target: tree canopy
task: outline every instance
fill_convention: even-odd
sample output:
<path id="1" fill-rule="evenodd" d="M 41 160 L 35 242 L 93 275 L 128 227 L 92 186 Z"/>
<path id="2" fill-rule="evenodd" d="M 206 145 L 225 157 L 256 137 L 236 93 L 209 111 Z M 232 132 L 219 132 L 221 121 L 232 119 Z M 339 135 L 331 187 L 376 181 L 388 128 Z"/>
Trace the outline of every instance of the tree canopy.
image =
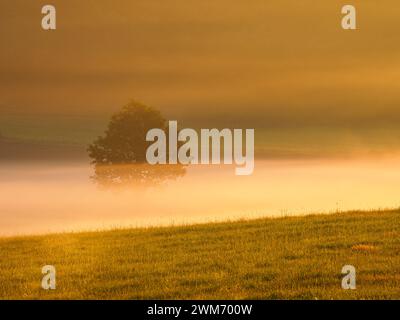
<path id="1" fill-rule="evenodd" d="M 99 136 L 88 148 L 88 152 L 94 166 L 95 173 L 92 179 L 101 186 L 108 187 L 141 187 L 151 185 L 159 185 L 166 181 L 180 177 L 185 174 L 185 167 L 179 164 L 175 165 L 151 165 L 146 162 L 146 153 L 148 146 L 153 142 L 147 142 L 146 137 L 148 130 L 156 128 L 161 129 L 167 132 L 167 122 L 158 110 L 134 101 L 125 106 L 118 112 L 113 115 L 103 136 Z"/>
<path id="2" fill-rule="evenodd" d="M 121 109 L 121 110 L 113 115 L 103 136 L 99 136 L 88 148 L 88 152 L 93 164 L 103 165 L 122 164 L 138 164 L 146 162 L 146 151 L 150 143 L 146 141 L 146 135 L 149 130 L 155 128 L 166 130 L 167 126 L 167 122 L 158 110 L 140 103 L 133 101 Z"/>

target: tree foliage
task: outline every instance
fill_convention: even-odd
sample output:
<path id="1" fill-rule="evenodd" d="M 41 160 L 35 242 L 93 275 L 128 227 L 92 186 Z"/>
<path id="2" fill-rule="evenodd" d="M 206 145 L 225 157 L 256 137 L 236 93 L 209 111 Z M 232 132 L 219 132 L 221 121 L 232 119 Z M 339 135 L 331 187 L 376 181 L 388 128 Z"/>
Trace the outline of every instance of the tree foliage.
<path id="1" fill-rule="evenodd" d="M 131 102 L 113 115 L 103 136 L 99 136 L 88 148 L 88 152 L 94 166 L 94 176 L 91 177 L 97 184 L 103 187 L 121 187 L 140 188 L 154 185 L 158 185 L 185 175 L 185 167 L 179 164 L 173 165 L 151 165 L 146 162 L 146 152 L 148 147 L 152 142 L 146 142 L 146 135 L 149 130 L 154 128 L 158 128 L 168 132 L 167 123 L 159 111 L 153 108 L 149 107 L 137 102 Z"/>
<path id="2" fill-rule="evenodd" d="M 113 115 L 103 136 L 99 136 L 88 148 L 88 152 L 93 164 L 102 165 L 125 164 L 138 164 L 146 162 L 146 151 L 150 143 L 146 141 L 146 135 L 149 130 L 155 128 L 159 128 L 163 130 L 167 130 L 167 122 L 163 117 L 159 111 L 151 107 L 146 106 L 140 103 L 134 101 L 121 108 L 123 109 Z"/>

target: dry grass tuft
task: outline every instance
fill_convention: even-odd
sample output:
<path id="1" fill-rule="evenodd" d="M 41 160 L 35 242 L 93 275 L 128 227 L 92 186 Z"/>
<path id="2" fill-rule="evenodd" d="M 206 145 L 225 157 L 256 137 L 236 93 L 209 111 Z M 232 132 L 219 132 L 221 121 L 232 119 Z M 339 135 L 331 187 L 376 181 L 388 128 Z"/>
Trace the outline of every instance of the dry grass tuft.
<path id="1" fill-rule="evenodd" d="M 378 248 L 377 247 L 373 245 L 363 244 L 356 244 L 358 245 L 353 245 L 351 248 L 352 250 L 362 252 L 374 252 L 378 250 Z"/>

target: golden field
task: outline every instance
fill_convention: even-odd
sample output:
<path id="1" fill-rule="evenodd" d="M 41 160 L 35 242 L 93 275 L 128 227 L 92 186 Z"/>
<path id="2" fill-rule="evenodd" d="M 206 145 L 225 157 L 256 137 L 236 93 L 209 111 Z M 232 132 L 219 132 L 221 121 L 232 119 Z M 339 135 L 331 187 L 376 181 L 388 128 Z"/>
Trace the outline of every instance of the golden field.
<path id="1" fill-rule="evenodd" d="M 269 218 L 247 221 L 202 224 L 198 225 L 133 229 L 4 238 L 0 239 L 0 299 L 7 299 L 400 299 L 400 210 L 369 212 L 350 212 L 327 215 L 312 215 L 300 217 Z M 41 288 L 41 267 L 49 264 L 55 266 L 57 271 L 57 290 L 46 291 Z M 346 264 L 354 265 L 357 270 L 357 290 L 343 290 L 341 286 L 341 268 Z"/>

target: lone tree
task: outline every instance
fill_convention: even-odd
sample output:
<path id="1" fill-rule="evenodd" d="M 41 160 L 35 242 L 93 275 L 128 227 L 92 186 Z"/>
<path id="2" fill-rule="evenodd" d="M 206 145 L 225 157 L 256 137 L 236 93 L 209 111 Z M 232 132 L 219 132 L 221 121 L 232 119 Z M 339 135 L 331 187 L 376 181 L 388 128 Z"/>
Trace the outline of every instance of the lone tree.
<path id="1" fill-rule="evenodd" d="M 123 107 L 122 110 L 113 115 L 107 128 L 104 135 L 97 138 L 88 148 L 88 152 L 93 164 L 100 165 L 127 164 L 140 164 L 146 162 L 146 151 L 150 143 L 146 141 L 146 135 L 149 130 L 155 128 L 159 128 L 163 130 L 167 130 L 167 122 L 163 117 L 159 111 L 151 107 L 146 106 L 133 100 L 132 102 Z"/>
<path id="2" fill-rule="evenodd" d="M 137 102 L 132 102 L 125 106 L 120 111 L 113 115 L 106 130 L 104 135 L 97 138 L 88 148 L 88 152 L 95 170 L 94 174 L 91 178 L 100 185 L 106 187 L 121 187 L 128 186 L 141 187 L 147 185 L 157 185 L 169 180 L 185 175 L 185 167 L 179 164 L 175 165 L 151 165 L 146 162 L 146 153 L 148 146 L 153 142 L 146 142 L 146 136 L 149 129 L 158 128 L 167 132 L 167 122 L 157 110 Z"/>

